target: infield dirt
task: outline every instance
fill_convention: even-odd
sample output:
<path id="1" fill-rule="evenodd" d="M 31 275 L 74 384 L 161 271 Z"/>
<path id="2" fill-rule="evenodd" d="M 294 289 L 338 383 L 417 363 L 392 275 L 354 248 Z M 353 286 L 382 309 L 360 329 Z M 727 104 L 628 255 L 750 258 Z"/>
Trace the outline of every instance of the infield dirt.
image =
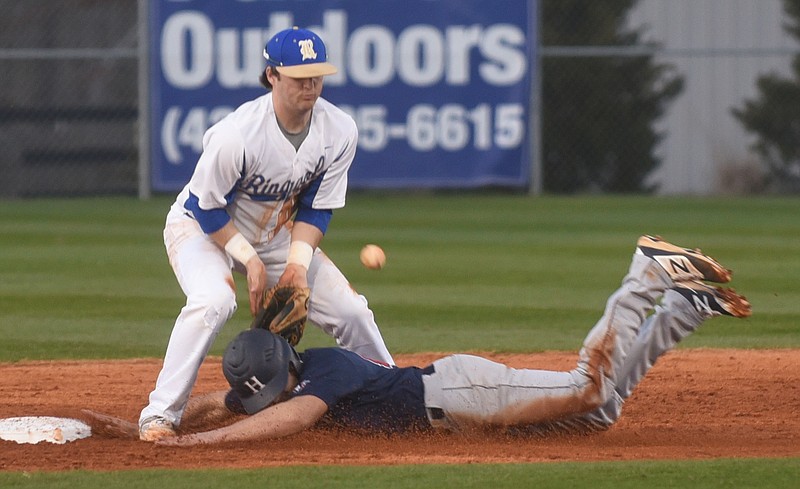
<path id="1" fill-rule="evenodd" d="M 562 435 L 543 438 L 523 438 L 500 434 L 475 436 L 444 434 L 366 437 L 348 433 L 314 430 L 284 439 L 252 443 L 236 443 L 187 449 L 165 448 L 134 440 L 95 436 L 63 445 L 44 443 L 29 445 L 0 440 L 0 471 L 112 470 L 148 468 L 221 468 L 324 464 L 389 465 L 393 464 L 468 463 L 726 458 L 731 457 L 800 457 L 800 350 L 749 350 L 689 349 L 670 352 L 661 359 L 626 404 L 620 421 L 607 432 L 585 435 Z M 160 358 L 116 361 L 76 361 L 0 363 L 0 417 L 40 415 L 82 418 L 81 409 L 88 409 L 135 421 L 160 370 Z M 576 359 L 576 354 L 552 352 L 533 354 L 478 354 L 519 368 L 571 369 Z M 198 394 L 226 388 L 218 357 L 210 357 L 203 366 L 194 393 Z M 397 355 L 397 364 L 424 366 L 444 353 Z"/>

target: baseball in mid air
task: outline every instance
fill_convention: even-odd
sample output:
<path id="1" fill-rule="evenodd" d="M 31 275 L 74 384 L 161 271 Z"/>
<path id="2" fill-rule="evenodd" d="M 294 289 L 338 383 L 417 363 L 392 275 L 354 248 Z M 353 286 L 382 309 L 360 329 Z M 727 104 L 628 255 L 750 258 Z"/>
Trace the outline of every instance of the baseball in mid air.
<path id="1" fill-rule="evenodd" d="M 360 259 L 362 263 L 366 268 L 374 270 L 380 270 L 385 266 L 386 258 L 384 251 L 379 246 L 372 244 L 368 244 L 363 247 L 360 253 Z"/>

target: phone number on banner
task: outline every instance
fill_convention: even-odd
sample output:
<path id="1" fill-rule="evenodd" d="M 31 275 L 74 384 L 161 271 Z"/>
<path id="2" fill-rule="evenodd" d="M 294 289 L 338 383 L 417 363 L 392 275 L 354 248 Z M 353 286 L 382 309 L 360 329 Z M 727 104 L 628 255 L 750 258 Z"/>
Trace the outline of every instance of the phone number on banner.
<path id="1" fill-rule="evenodd" d="M 459 104 L 448 104 L 438 107 L 428 104 L 418 104 L 409 108 L 404 122 L 387 122 L 387 106 L 375 104 L 355 107 L 339 106 L 354 118 L 359 129 L 359 150 L 370 151 L 380 151 L 393 141 L 406 141 L 411 149 L 422 152 L 439 149 L 447 151 L 459 151 L 471 146 L 478 150 L 511 149 L 519 147 L 525 138 L 524 111 L 522 104 L 481 104 L 469 109 Z M 232 111 L 231 107 L 221 106 L 210 109 L 199 107 L 188 108 L 172 107 L 167 110 L 161 127 L 162 147 L 168 163 L 179 164 L 182 160 L 181 148 L 189 148 L 199 154 L 202 150 L 202 138 L 206 129 Z"/>
<path id="2" fill-rule="evenodd" d="M 387 120 L 388 108 L 382 104 L 354 106 L 339 106 L 354 118 L 359 129 L 359 149 L 367 151 L 380 151 L 393 141 L 406 141 L 411 148 L 417 151 L 430 151 L 438 148 L 447 151 L 459 151 L 470 146 L 479 150 L 518 148 L 522 143 L 525 135 L 524 112 L 522 104 L 480 104 L 472 108 L 457 104 L 448 104 L 438 107 L 428 104 L 420 104 L 410 107 L 403 122 L 391 122 Z"/>

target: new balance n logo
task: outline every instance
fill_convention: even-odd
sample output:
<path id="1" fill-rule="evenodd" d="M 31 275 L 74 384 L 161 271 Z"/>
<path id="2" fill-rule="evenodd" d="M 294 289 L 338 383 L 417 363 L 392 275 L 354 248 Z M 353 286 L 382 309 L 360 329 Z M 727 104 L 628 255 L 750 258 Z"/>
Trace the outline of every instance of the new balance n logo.
<path id="1" fill-rule="evenodd" d="M 692 296 L 694 308 L 702 314 L 706 314 L 710 316 L 714 314 L 714 310 L 711 306 L 707 297 L 701 297 L 697 295 Z"/>
<path id="2" fill-rule="evenodd" d="M 703 275 L 695 267 L 687 257 L 680 255 L 659 255 L 654 257 L 659 263 L 669 274 L 673 280 L 683 280 L 694 279 Z"/>

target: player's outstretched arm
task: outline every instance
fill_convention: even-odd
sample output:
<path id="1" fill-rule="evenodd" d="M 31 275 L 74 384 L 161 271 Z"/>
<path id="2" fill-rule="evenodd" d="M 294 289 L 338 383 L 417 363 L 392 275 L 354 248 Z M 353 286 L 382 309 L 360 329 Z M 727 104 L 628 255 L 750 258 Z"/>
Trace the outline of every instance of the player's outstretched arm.
<path id="1" fill-rule="evenodd" d="M 289 399 L 288 401 L 275 404 L 247 418 L 225 427 L 205 432 L 161 439 L 155 443 L 164 446 L 189 446 L 222 443 L 222 442 L 263 440 L 282 437 L 301 432 L 313 426 L 327 411 L 327 405 L 320 399 L 311 395 L 304 395 Z"/>

